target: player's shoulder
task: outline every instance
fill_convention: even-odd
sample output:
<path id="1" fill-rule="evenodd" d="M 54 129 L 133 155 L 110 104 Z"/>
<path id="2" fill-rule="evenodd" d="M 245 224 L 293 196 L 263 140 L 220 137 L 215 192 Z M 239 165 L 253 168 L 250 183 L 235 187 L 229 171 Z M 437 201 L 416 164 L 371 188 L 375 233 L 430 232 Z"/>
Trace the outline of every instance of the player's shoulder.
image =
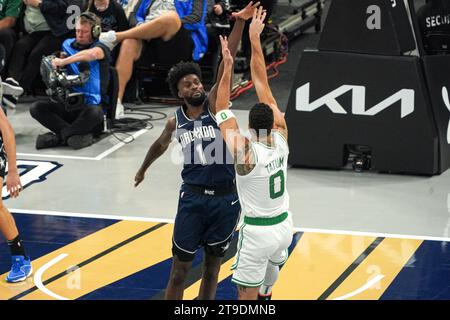
<path id="1" fill-rule="evenodd" d="M 173 116 L 171 117 L 167 120 L 165 129 L 172 132 L 173 131 L 176 129 L 176 122 L 177 124 L 176 116 Z"/>
<path id="2" fill-rule="evenodd" d="M 272 130 L 273 136 L 274 137 L 276 142 L 279 143 L 283 143 L 287 145 L 288 145 L 287 138 L 287 130 L 285 130 L 280 128 L 278 129 L 274 129 Z"/>

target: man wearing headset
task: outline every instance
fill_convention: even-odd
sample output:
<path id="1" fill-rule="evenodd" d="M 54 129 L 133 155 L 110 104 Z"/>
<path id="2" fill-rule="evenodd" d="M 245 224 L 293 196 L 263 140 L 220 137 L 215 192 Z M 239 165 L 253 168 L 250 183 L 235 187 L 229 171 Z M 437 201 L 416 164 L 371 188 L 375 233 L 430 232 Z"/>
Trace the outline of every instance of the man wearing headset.
<path id="1" fill-rule="evenodd" d="M 108 48 L 97 40 L 101 32 L 100 20 L 96 15 L 90 12 L 83 12 L 77 20 L 76 25 L 76 38 L 67 39 L 63 44 L 60 57 L 52 60 L 53 68 L 66 68 L 68 75 L 78 75 L 87 71 L 89 75 L 87 82 L 80 86 L 71 88 L 75 92 L 81 92 L 84 96 L 84 104 L 74 110 L 67 108 L 65 104 L 51 101 L 42 101 L 34 102 L 30 109 L 31 116 L 52 131 L 37 137 L 36 145 L 37 149 L 54 147 L 66 144 L 74 149 L 81 149 L 92 144 L 95 133 L 101 132 L 103 125 L 103 116 L 102 101 L 106 101 L 106 95 L 109 79 L 108 69 L 110 52 Z"/>

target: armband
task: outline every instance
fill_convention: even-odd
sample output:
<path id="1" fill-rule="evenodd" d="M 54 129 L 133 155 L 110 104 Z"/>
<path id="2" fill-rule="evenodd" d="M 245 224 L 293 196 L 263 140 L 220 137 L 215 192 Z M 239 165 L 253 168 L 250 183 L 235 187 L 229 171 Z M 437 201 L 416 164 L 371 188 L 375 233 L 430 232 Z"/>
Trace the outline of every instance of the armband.
<path id="1" fill-rule="evenodd" d="M 228 110 L 222 110 L 216 113 L 216 119 L 218 127 L 221 123 L 222 123 L 232 118 L 235 118 L 235 116 L 232 111 L 227 109 Z"/>

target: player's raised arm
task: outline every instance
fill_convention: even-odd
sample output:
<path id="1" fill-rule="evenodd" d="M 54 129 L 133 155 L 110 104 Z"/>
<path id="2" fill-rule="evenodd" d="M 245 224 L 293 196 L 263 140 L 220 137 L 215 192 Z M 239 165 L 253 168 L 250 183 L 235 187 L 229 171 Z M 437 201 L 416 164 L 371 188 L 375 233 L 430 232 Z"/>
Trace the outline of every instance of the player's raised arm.
<path id="1" fill-rule="evenodd" d="M 259 6 L 260 2 L 253 3 L 251 0 L 246 7 L 238 12 L 233 13 L 232 15 L 235 19 L 235 23 L 232 30 L 231 34 L 229 36 L 229 44 L 228 46 L 232 57 L 234 58 L 236 55 L 240 41 L 241 41 L 243 31 L 246 21 L 252 17 L 253 11 Z M 218 83 L 222 77 L 224 69 L 224 64 L 223 59 L 218 68 L 217 77 L 217 81 L 210 91 L 208 97 L 210 104 L 211 112 L 216 113 L 217 111 L 215 108 L 216 99 L 218 87 Z M 231 87 L 231 81 L 230 84 Z"/>
<path id="2" fill-rule="evenodd" d="M 233 66 L 233 58 L 228 47 L 228 43 L 227 38 L 221 36 L 220 39 L 221 43 L 224 67 L 223 74 L 219 81 L 218 86 L 216 105 L 216 119 L 224 139 L 235 160 L 237 172 L 241 175 L 246 175 L 254 168 L 255 164 L 253 153 L 248 140 L 240 134 L 238 125 L 235 117 L 231 110 L 229 110 L 230 89 L 230 85 Z"/>
<path id="3" fill-rule="evenodd" d="M 274 98 L 268 82 L 266 66 L 261 44 L 260 35 L 265 26 L 264 21 L 266 13 L 261 6 L 260 8 L 254 10 L 253 19 L 250 25 L 249 32 L 249 36 L 251 43 L 252 52 L 251 59 L 251 65 L 250 63 L 252 80 L 254 84 L 259 101 L 268 105 L 273 110 L 274 116 L 274 127 L 282 132 L 287 138 L 287 127 L 284 116 L 279 109 L 275 99 Z"/>
<path id="4" fill-rule="evenodd" d="M 229 149 L 234 156 L 235 156 L 238 150 L 240 142 L 244 139 L 239 133 L 239 128 L 234 114 L 229 110 L 230 92 L 230 86 L 233 67 L 233 59 L 228 45 L 228 41 L 226 37 L 220 36 L 220 40 L 221 44 L 223 61 L 223 72 L 220 79 L 218 79 L 216 106 L 216 119 L 220 128 L 223 137 L 226 142 Z"/>
<path id="5" fill-rule="evenodd" d="M 135 176 L 135 188 L 144 180 L 146 171 L 152 163 L 162 155 L 168 148 L 172 139 L 172 135 L 176 128 L 176 121 L 174 117 L 173 117 L 168 120 L 164 129 L 162 133 L 158 139 L 151 145 L 141 166 Z"/>

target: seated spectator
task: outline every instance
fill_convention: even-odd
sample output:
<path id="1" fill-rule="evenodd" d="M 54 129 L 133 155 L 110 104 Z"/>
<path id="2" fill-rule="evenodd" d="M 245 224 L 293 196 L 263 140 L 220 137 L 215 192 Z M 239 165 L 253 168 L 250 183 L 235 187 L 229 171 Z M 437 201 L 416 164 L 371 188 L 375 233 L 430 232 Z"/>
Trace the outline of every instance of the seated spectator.
<path id="1" fill-rule="evenodd" d="M 140 0 L 117 0 L 120 4 L 124 10 L 124 11 L 127 18 L 128 20 L 130 16 L 133 9 Z"/>
<path id="2" fill-rule="evenodd" d="M 90 0 L 87 11 L 93 12 L 95 14 L 101 19 L 101 23 L 102 31 L 105 32 L 113 30 L 116 31 L 124 31 L 129 29 L 129 23 L 124 11 L 122 7 L 119 3 L 114 0 Z M 115 62 L 119 52 L 121 46 L 117 46 L 112 50 L 111 55 L 111 63 Z"/>
<path id="3" fill-rule="evenodd" d="M 214 28 L 219 28 L 230 29 L 230 23 L 228 14 L 230 9 L 228 0 L 214 0 L 214 4 L 211 11 L 209 12 L 208 17 L 211 24 Z"/>
<path id="4" fill-rule="evenodd" d="M 417 11 L 417 18 L 425 50 L 427 54 L 450 54 L 450 1 L 446 0 L 430 0 Z"/>
<path id="5" fill-rule="evenodd" d="M 206 51 L 208 39 L 204 22 L 207 2 L 206 0 L 142 0 L 137 3 L 133 12 L 130 17 L 130 24 L 134 27 L 126 31 L 120 32 L 109 31 L 101 34 L 100 41 L 112 48 L 118 43 L 123 42 L 120 51 L 116 64 L 116 68 L 118 73 L 119 83 L 118 101 L 116 111 L 116 118 L 122 117 L 124 113 L 124 108 L 121 102 L 125 91 L 126 85 L 131 78 L 134 64 L 143 55 L 143 50 L 154 50 L 155 45 L 152 41 L 152 48 L 149 47 L 149 41 L 153 39 L 161 39 L 166 42 L 172 39 L 191 38 L 194 46 L 192 59 L 199 60 Z M 187 47 L 185 42 L 180 41 L 179 46 L 179 51 L 169 53 L 175 55 L 181 56 L 179 60 L 184 59 L 184 53 Z"/>
<path id="6" fill-rule="evenodd" d="M 0 0 L 0 63 L 2 71 L 2 77 L 5 78 L 6 73 L 4 67 L 8 65 L 17 35 L 15 29 L 22 6 L 22 0 Z M 14 99 L 12 96 L 2 96 L 2 100 L 0 102 L 3 105 L 15 106 Z M 16 83 L 8 80 L 3 82 L 3 86 L 9 86 L 15 89 L 23 89 Z"/>
<path id="7" fill-rule="evenodd" d="M 84 101 L 76 110 L 68 109 L 66 103 L 59 103 L 52 101 L 42 101 L 34 102 L 30 109 L 31 116 L 52 132 L 37 136 L 36 149 L 53 147 L 66 144 L 76 150 L 91 145 L 95 134 L 100 133 L 103 128 L 103 115 L 102 103 L 107 100 L 107 91 L 109 79 L 109 49 L 96 40 L 101 31 L 99 18 L 90 12 L 85 12 L 76 21 L 76 39 L 66 39 L 62 46 L 63 57 L 52 59 L 54 68 L 66 67 L 68 74 L 76 75 L 85 74 L 87 68 L 91 72 L 85 85 L 72 88 L 72 92 L 78 92 L 84 94 Z"/>
<path id="8" fill-rule="evenodd" d="M 15 44 L 13 49 L 14 53 L 11 57 L 8 67 L 9 78 L 6 82 L 18 84 L 27 92 L 31 91 L 33 83 L 39 75 L 39 67 L 42 56 L 48 55 L 60 48 L 63 41 L 69 37 L 73 37 L 73 31 L 68 29 L 67 19 L 68 19 L 67 9 L 69 5 L 76 4 L 82 6 L 83 0 L 74 1 L 62 0 L 23 0 L 26 6 L 23 21 L 23 34 Z"/>

